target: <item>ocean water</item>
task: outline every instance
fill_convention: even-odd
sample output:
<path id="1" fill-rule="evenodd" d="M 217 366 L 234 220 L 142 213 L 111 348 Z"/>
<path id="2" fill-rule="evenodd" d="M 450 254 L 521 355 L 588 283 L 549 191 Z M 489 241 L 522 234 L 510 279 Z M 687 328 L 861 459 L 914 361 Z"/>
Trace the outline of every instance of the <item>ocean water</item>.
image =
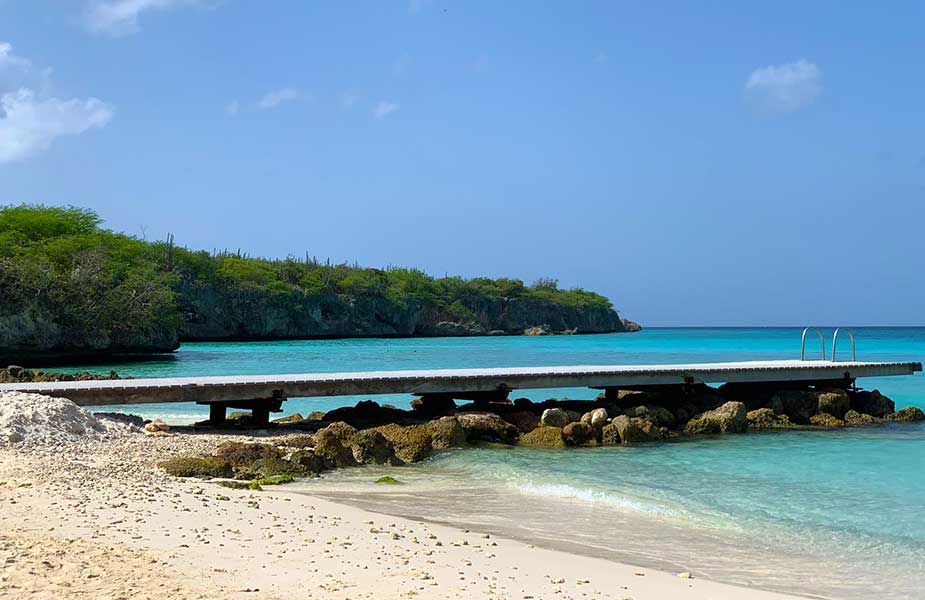
<path id="1" fill-rule="evenodd" d="M 374 510 L 466 526 L 572 551 L 741 584 L 828 598 L 925 599 L 925 424 L 819 432 L 782 432 L 720 437 L 637 447 L 554 450 L 490 447 L 451 451 L 409 468 L 353 468 L 296 484 L 307 491 Z M 135 377 L 502 366 L 675 363 L 799 357 L 801 330 L 788 328 L 732 328 L 728 329 L 653 329 L 634 334 L 584 336 L 311 341 L 185 344 L 172 359 L 111 366 Z M 925 360 L 925 328 L 857 328 L 858 360 Z M 925 404 L 925 376 L 860 380 L 859 384 L 892 397 L 899 407 Z M 126 408 L 131 412 L 183 422 L 206 417 L 201 406 L 163 405 Z M 365 398 L 293 399 L 285 404 L 286 412 L 325 410 Z M 596 391 L 576 389 L 515 393 L 537 400 L 553 397 L 592 398 Z M 403 482 L 401 486 L 377 486 L 371 482 L 386 471 Z M 378 397 L 379 401 L 404 406 L 410 397 Z M 848 339 L 840 340 L 840 358 L 849 358 Z M 818 354 L 818 340 L 806 353 Z M 831 329 L 825 341 L 831 353 Z"/>

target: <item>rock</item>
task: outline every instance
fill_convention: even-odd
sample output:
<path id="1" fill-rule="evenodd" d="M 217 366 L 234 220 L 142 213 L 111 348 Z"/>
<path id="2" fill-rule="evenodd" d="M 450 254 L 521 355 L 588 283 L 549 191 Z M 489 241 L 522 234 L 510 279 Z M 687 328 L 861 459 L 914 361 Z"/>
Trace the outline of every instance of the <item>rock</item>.
<path id="1" fill-rule="evenodd" d="M 820 412 L 810 418 L 810 424 L 819 427 L 832 428 L 843 427 L 847 424 L 842 420 L 828 413 Z"/>
<path id="2" fill-rule="evenodd" d="M 551 448 L 561 448 L 566 446 L 566 441 L 564 437 L 562 428 L 547 426 L 541 426 L 533 430 L 520 436 L 519 444 L 525 446 Z"/>
<path id="3" fill-rule="evenodd" d="M 834 389 L 820 392 L 817 394 L 818 412 L 830 414 L 838 419 L 843 419 L 845 415 L 850 408 L 850 400 L 846 390 Z"/>
<path id="4" fill-rule="evenodd" d="M 392 445 L 381 432 L 371 429 L 358 431 L 350 440 L 349 444 L 355 460 L 361 464 L 397 464 L 396 455 Z"/>
<path id="5" fill-rule="evenodd" d="M 299 450 L 290 455 L 289 462 L 293 465 L 294 471 L 302 476 L 314 476 L 325 470 L 326 466 L 325 461 L 322 457 L 317 455 L 311 450 Z"/>
<path id="6" fill-rule="evenodd" d="M 531 431 L 540 426 L 540 417 L 531 412 L 525 411 L 518 411 L 511 413 L 505 414 L 502 418 L 516 427 L 520 432 L 525 433 Z"/>
<path id="7" fill-rule="evenodd" d="M 548 325 L 542 325 L 536 326 L 525 328 L 522 335 L 529 336 L 540 336 L 551 335 Z"/>
<path id="8" fill-rule="evenodd" d="M 169 474 L 180 477 L 219 478 L 229 478 L 233 476 L 233 469 L 230 463 L 221 457 L 178 457 L 161 462 L 158 466 Z"/>
<path id="9" fill-rule="evenodd" d="M 391 407 L 385 407 L 372 400 L 359 401 L 354 407 L 340 407 L 325 414 L 322 420 L 334 422 L 341 421 L 357 428 L 367 428 L 396 422 L 406 418 L 411 413 Z"/>
<path id="10" fill-rule="evenodd" d="M 582 415 L 580 421 L 589 425 L 595 430 L 597 437 L 599 437 L 609 418 L 609 414 L 605 408 L 597 408 Z"/>
<path id="11" fill-rule="evenodd" d="M 874 417 L 883 418 L 895 411 L 895 403 L 889 398 L 883 395 L 877 390 L 865 391 L 853 392 L 849 394 L 850 402 L 850 408 L 860 413 L 868 414 Z"/>
<path id="12" fill-rule="evenodd" d="M 540 419 L 541 425 L 545 427 L 555 427 L 562 428 L 570 422 L 570 419 L 567 412 L 560 408 L 549 408 L 544 410 Z"/>
<path id="13" fill-rule="evenodd" d="M 628 409 L 624 412 L 627 416 L 634 417 L 647 418 L 657 425 L 665 427 L 672 427 L 675 423 L 675 415 L 665 408 L 657 405 L 640 405 Z"/>
<path id="14" fill-rule="evenodd" d="M 642 326 L 635 322 L 624 318 L 622 320 L 624 327 L 625 332 L 638 332 L 642 330 Z"/>
<path id="15" fill-rule="evenodd" d="M 446 415 L 450 415 L 456 412 L 457 406 L 452 397 L 439 394 L 434 395 L 424 395 L 411 401 L 411 407 L 414 412 L 429 417 Z"/>
<path id="16" fill-rule="evenodd" d="M 562 429 L 562 434 L 569 445 L 578 446 L 596 443 L 597 439 L 597 432 L 589 423 L 579 422 L 571 422 Z"/>
<path id="17" fill-rule="evenodd" d="M 784 414 L 779 415 L 769 408 L 762 408 L 750 411 L 746 415 L 746 421 L 749 429 L 762 429 L 787 428 L 792 426 L 788 417 Z"/>
<path id="18" fill-rule="evenodd" d="M 234 467 L 247 467 L 253 464 L 256 460 L 264 458 L 281 458 L 280 451 L 274 446 L 268 444 L 256 443 L 245 443 L 232 441 L 221 444 L 215 451 L 216 456 L 221 457 Z"/>
<path id="19" fill-rule="evenodd" d="M 322 411 L 312 411 L 308 416 L 306 420 L 311 421 L 323 421 L 325 417 L 326 413 Z"/>
<path id="20" fill-rule="evenodd" d="M 847 425 L 852 426 L 863 426 L 879 424 L 883 422 L 883 420 L 868 414 L 860 413 L 852 409 L 847 412 L 844 418 Z"/>
<path id="21" fill-rule="evenodd" d="M 902 409 L 886 416 L 886 419 L 893 422 L 900 422 L 905 423 L 921 421 L 925 420 L 925 414 L 921 409 L 911 406 Z"/>
<path id="22" fill-rule="evenodd" d="M 248 479 L 261 478 L 267 478 L 284 475 L 295 475 L 299 469 L 291 461 L 276 457 L 256 459 L 248 468 L 242 469 L 243 472 L 248 474 Z"/>
<path id="23" fill-rule="evenodd" d="M 439 450 L 465 446 L 467 440 L 466 431 L 455 416 L 447 416 L 427 423 L 431 433 L 432 449 Z"/>
<path id="24" fill-rule="evenodd" d="M 685 433 L 694 434 L 740 433 L 747 430 L 747 412 L 745 403 L 733 401 L 728 402 L 713 410 L 704 412 L 688 421 L 684 429 Z"/>
<path id="25" fill-rule="evenodd" d="M 403 461 L 409 463 L 419 462 L 429 457 L 433 451 L 431 429 L 426 425 L 419 425 L 403 426 L 395 424 L 390 424 L 376 428 L 393 446 L 395 455 Z"/>
<path id="26" fill-rule="evenodd" d="M 659 427 L 647 419 L 619 415 L 602 429 L 602 444 L 607 445 L 630 444 L 659 441 L 667 438 L 667 430 Z"/>
<path id="27" fill-rule="evenodd" d="M 95 412 L 94 415 L 99 419 L 107 419 L 118 422 L 125 423 L 143 430 L 146 423 L 144 419 L 137 415 L 114 412 Z"/>
<path id="28" fill-rule="evenodd" d="M 344 422 L 335 422 L 315 433 L 314 453 L 326 460 L 326 466 L 335 467 L 343 467 L 354 466 L 358 464 L 349 445 L 350 439 L 357 433 L 356 429 Z"/>
<path id="29" fill-rule="evenodd" d="M 156 419 L 144 425 L 144 431 L 148 433 L 166 432 L 170 429 L 169 425 L 164 422 L 160 419 Z"/>
<path id="30" fill-rule="evenodd" d="M 582 414 L 581 412 L 574 410 L 565 410 L 566 414 L 568 418 L 568 423 L 578 422 L 580 421 Z"/>
<path id="31" fill-rule="evenodd" d="M 483 441 L 509 443 L 516 441 L 519 434 L 518 429 L 494 413 L 462 413 L 456 417 L 463 428 L 469 441 Z"/>
<path id="32" fill-rule="evenodd" d="M 779 414 L 786 414 L 793 422 L 800 423 L 808 423 L 812 416 L 818 412 L 818 396 L 815 392 L 806 390 L 783 390 L 776 393 L 772 398 L 769 406 L 775 412 Z"/>
<path id="33" fill-rule="evenodd" d="M 285 438 L 283 444 L 288 447 L 304 449 L 305 448 L 313 448 L 315 444 L 314 436 L 307 434 L 300 434 L 298 435 L 293 435 Z"/>
<path id="34" fill-rule="evenodd" d="M 294 413 L 294 414 L 284 417 L 272 420 L 273 423 L 282 424 L 292 424 L 299 423 L 305 420 L 300 413 Z"/>

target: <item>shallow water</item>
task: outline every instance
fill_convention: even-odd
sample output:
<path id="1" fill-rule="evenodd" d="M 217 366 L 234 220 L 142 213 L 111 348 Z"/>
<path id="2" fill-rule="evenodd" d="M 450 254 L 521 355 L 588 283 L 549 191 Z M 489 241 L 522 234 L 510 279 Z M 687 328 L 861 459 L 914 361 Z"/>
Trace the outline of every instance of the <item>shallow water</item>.
<path id="1" fill-rule="evenodd" d="M 823 432 L 790 432 L 746 435 L 630 448 L 552 450 L 485 448 L 450 452 L 419 465 L 390 471 L 405 484 L 393 488 L 371 484 L 384 469 L 364 468 L 329 474 L 322 479 L 298 484 L 314 492 L 381 511 L 465 525 L 565 549 L 738 583 L 833 598 L 922 599 L 925 569 L 925 424 Z M 800 329 L 661 329 L 629 334 L 591 336 L 353 340 L 185 344 L 173 359 L 112 366 L 121 373 L 138 377 L 509 366 L 671 363 L 796 358 L 800 349 Z M 855 330 L 859 360 L 922 360 L 925 355 L 925 328 L 865 328 Z M 868 389 L 878 388 L 902 406 L 925 405 L 925 377 L 921 375 L 858 382 Z M 203 407 L 180 405 L 126 407 L 129 412 L 187 422 L 206 417 Z M 285 412 L 327 410 L 365 398 L 290 399 Z M 516 393 L 537 400 L 554 397 L 592 398 L 596 391 L 578 389 Z M 377 397 L 379 401 L 404 406 L 409 396 Z M 849 358 L 847 342 L 839 357 Z"/>

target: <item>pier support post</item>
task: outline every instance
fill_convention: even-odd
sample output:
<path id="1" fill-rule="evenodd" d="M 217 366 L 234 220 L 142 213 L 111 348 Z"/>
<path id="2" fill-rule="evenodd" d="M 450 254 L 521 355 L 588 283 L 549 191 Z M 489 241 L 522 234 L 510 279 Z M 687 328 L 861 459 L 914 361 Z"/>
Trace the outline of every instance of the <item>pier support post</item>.
<path id="1" fill-rule="evenodd" d="M 226 423 L 226 416 L 227 406 L 222 403 L 213 403 L 209 405 L 209 424 L 213 426 L 221 425 Z"/>

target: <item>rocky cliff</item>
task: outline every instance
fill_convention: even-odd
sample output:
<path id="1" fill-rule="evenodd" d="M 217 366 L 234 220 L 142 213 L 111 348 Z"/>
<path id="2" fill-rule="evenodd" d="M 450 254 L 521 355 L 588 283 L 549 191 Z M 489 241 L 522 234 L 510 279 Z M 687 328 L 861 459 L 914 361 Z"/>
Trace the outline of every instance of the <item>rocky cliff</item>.
<path id="1" fill-rule="evenodd" d="M 504 299 L 478 298 L 464 303 L 467 314 L 463 317 L 433 304 L 412 299 L 400 302 L 380 296 L 347 297 L 334 294 L 307 294 L 298 290 L 280 292 L 192 282 L 186 282 L 180 287 L 178 298 L 181 314 L 180 338 L 191 340 L 220 340 L 355 337 L 453 336 L 519 334 L 532 327 L 542 327 L 549 332 L 596 333 L 627 331 L 615 310 L 599 306 L 575 307 L 529 298 Z"/>

